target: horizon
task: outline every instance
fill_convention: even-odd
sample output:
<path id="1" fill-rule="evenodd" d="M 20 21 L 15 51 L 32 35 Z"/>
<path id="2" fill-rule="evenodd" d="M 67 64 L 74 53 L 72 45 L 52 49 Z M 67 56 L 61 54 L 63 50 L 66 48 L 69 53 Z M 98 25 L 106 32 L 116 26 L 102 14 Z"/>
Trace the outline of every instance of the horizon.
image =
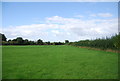
<path id="1" fill-rule="evenodd" d="M 24 39 L 26 39 L 34 41 L 38 39 L 42 39 L 44 41 L 61 41 L 68 40 L 72 42 L 75 41 L 90 39 L 90 40 L 93 39 L 100 38 L 108 36 L 109 37 L 114 35 L 118 33 L 118 8 L 118 3 L 116 2 L 36 2 L 3 2 L 2 5 L 3 23 L 3 27 L 1 31 L 1 33 L 5 34 L 8 39 L 14 39 L 17 37 L 21 37 Z"/>

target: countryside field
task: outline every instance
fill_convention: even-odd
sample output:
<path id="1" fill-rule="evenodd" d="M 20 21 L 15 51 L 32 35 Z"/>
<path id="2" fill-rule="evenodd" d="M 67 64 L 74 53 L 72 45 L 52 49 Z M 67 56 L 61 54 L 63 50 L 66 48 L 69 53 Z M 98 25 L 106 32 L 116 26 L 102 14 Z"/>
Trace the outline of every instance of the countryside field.
<path id="1" fill-rule="evenodd" d="M 117 53 L 114 53 L 102 51 L 92 50 L 85 48 L 79 48 L 71 46 L 63 45 L 42 45 L 40 46 L 3 46 L 3 69 L 3 76 L 2 74 L 3 79 L 117 79 L 118 75 L 118 60 Z"/>

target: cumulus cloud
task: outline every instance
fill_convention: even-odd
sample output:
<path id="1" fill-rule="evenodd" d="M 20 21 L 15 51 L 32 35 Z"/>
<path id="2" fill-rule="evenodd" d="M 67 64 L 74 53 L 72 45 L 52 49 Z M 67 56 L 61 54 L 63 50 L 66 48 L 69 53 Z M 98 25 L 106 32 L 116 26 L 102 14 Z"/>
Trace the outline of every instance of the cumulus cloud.
<path id="1" fill-rule="evenodd" d="M 61 33 L 57 30 L 52 30 L 51 32 L 55 34 L 59 34 Z"/>
<path id="2" fill-rule="evenodd" d="M 16 37 L 19 37 L 28 38 L 32 40 L 35 40 L 33 39 L 37 40 L 38 38 L 47 39 L 48 34 L 47 30 L 50 29 L 56 29 L 58 26 L 55 24 L 32 24 L 30 25 L 26 25 L 18 26 L 14 26 L 6 28 L 3 28 L 3 31 L 7 36 L 8 37 L 12 39 Z"/>
<path id="3" fill-rule="evenodd" d="M 89 36 L 90 35 L 94 32 L 94 34 L 92 35 L 101 34 L 99 35 L 103 34 L 107 33 L 105 34 L 110 33 L 108 34 L 112 33 L 116 33 L 117 29 L 117 19 L 94 19 L 86 20 L 71 18 L 65 18 L 57 16 L 53 16 L 53 17 L 46 19 L 50 22 L 48 23 L 58 23 L 62 25 L 64 25 L 59 28 L 66 30 L 66 31 L 70 30 L 68 31 L 74 31 L 72 32 L 78 33 L 78 35 L 87 35 L 87 32 Z M 82 34 L 79 34 L 80 32 Z"/>
<path id="4" fill-rule="evenodd" d="M 94 19 L 84 20 L 76 18 L 66 18 L 58 16 L 54 16 L 52 17 L 47 17 L 44 24 L 33 24 L 29 25 L 15 26 L 4 28 L 3 27 L 3 32 L 5 33 L 7 37 L 12 39 L 13 38 L 20 36 L 24 37 L 22 38 L 27 38 L 33 40 L 33 39 L 35 40 L 39 39 L 39 38 L 44 40 L 45 41 L 63 41 L 67 39 L 71 41 L 76 41 L 86 39 L 92 39 L 102 37 L 109 36 L 114 34 L 118 32 L 118 26 L 117 28 L 118 23 L 116 22 L 119 20 L 115 19 Z"/>

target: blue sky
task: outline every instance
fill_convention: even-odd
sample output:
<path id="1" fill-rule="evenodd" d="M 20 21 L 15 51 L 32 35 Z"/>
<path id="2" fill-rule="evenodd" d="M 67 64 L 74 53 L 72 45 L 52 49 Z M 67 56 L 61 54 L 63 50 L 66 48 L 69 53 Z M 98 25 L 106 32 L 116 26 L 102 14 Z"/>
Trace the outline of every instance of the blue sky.
<path id="1" fill-rule="evenodd" d="M 23 38 L 27 38 L 32 40 L 36 40 L 40 38 L 44 40 L 45 41 L 62 41 L 67 39 L 72 41 L 84 39 L 90 39 L 98 37 L 102 37 L 105 35 L 107 35 L 108 36 L 118 32 L 116 32 L 117 27 L 115 27 L 117 23 L 116 18 L 117 20 L 118 10 L 118 3 L 116 2 L 3 2 L 2 6 L 3 22 L 3 33 L 5 33 L 8 38 L 8 39 L 12 39 L 18 36 L 22 36 Z M 88 26 L 90 26 L 91 32 L 87 33 L 89 34 L 83 33 L 79 33 L 78 29 L 81 32 L 87 32 L 87 30 Z M 94 31 L 99 34 L 95 34 L 98 36 L 91 35 L 88 33 L 94 32 Z M 36 35 L 38 34 L 42 34 L 41 35 L 32 37 L 34 36 L 31 35 L 34 34 L 35 30 L 37 32 Z M 111 32 L 111 30 L 108 31 L 107 29 L 114 28 L 114 32 Z M 105 26 L 106 24 L 106 28 L 103 27 L 103 29 L 99 27 L 97 27 L 101 25 L 101 26 Z M 68 36 L 62 36 L 63 34 L 61 33 L 68 34 Z M 53 27 L 53 28 L 50 26 L 55 26 L 56 28 Z M 87 25 L 84 24 L 84 23 L 89 24 Z M 73 27 L 68 27 L 69 25 Z M 29 28 L 29 27 L 32 29 L 31 31 Z M 24 34 L 28 34 L 29 35 L 24 35 Z M 43 33 L 39 33 L 39 32 L 41 32 Z M 44 36 L 41 36 L 43 35 L 44 33 Z M 111 24 L 111 26 L 110 25 L 108 24 Z M 113 27 L 111 27 L 112 26 L 113 24 Z M 14 29 L 12 30 L 9 29 Z M 34 28 L 34 33 L 33 31 Z"/>
<path id="2" fill-rule="evenodd" d="M 118 2 L 120 0 L 2 0 L 2 2 Z"/>
<path id="3" fill-rule="evenodd" d="M 37 20 L 44 20 L 45 17 L 49 17 L 57 15 L 59 16 L 66 17 L 74 17 L 76 15 L 80 15 L 78 14 L 85 15 L 87 18 L 87 15 L 91 14 L 95 13 L 93 14 L 100 13 L 104 13 L 108 12 L 115 15 L 112 17 L 117 17 L 117 3 L 107 2 L 99 3 L 101 2 L 95 3 L 97 2 L 87 2 L 89 3 L 83 2 L 74 2 L 76 3 L 70 2 L 58 2 L 60 3 L 54 2 L 34 2 L 36 3 L 32 2 L 21 2 L 11 3 L 7 2 L 9 3 L 3 3 L 3 27 L 8 27 L 10 25 L 16 26 L 17 25 L 31 24 L 33 23 L 34 25 L 36 19 Z"/>

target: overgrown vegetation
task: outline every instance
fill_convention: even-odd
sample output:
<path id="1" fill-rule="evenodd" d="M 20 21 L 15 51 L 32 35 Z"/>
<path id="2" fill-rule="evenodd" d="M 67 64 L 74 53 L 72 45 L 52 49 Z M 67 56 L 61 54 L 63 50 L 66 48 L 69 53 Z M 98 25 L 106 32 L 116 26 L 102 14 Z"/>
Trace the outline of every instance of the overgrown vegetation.
<path id="1" fill-rule="evenodd" d="M 70 45 L 79 46 L 83 46 L 90 47 L 99 48 L 105 50 L 105 49 L 109 49 L 118 50 L 116 49 L 120 48 L 120 35 L 116 35 L 114 36 L 113 36 L 109 38 L 108 37 L 100 39 L 99 37 L 99 39 L 91 40 L 83 40 L 75 42 L 70 43 Z"/>

